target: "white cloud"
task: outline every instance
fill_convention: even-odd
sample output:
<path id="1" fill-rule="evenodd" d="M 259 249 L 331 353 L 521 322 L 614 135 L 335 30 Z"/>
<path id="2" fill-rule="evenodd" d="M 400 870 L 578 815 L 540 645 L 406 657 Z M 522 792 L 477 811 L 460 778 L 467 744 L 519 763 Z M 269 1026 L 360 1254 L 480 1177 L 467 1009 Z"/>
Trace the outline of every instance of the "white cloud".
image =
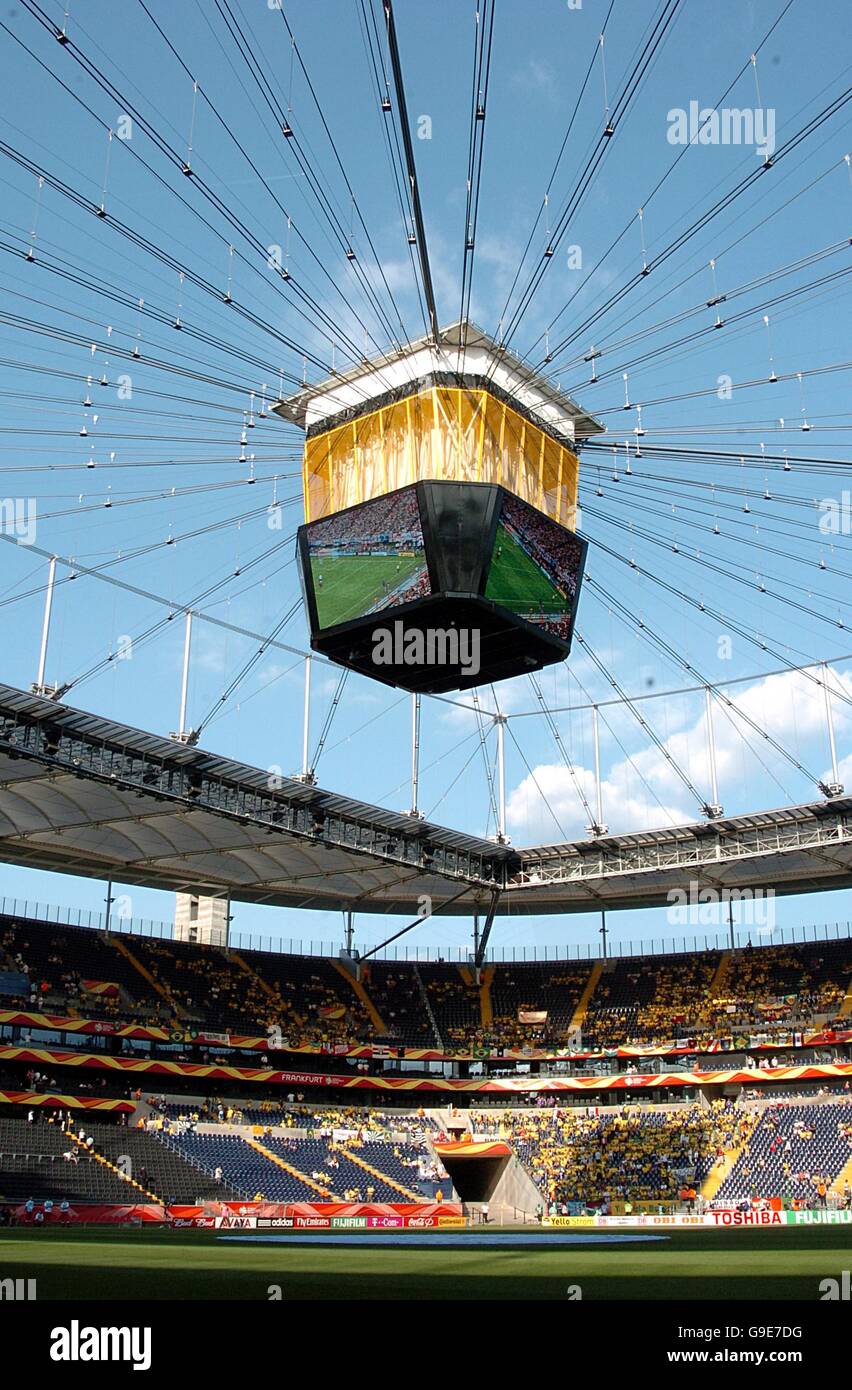
<path id="1" fill-rule="evenodd" d="M 536 92 L 547 97 L 553 97 L 556 92 L 556 72 L 554 68 L 547 60 L 534 57 L 530 57 L 523 66 L 514 73 L 510 80 L 513 87 L 521 89 L 525 92 Z"/>
<path id="2" fill-rule="evenodd" d="M 731 707 L 714 698 L 713 728 L 720 800 L 743 808 L 815 797 L 818 790 L 758 732 L 763 731 L 818 777 L 827 778 L 828 743 L 823 690 L 805 673 L 792 671 L 763 678 L 731 695 Z M 618 730 L 630 753 L 604 766 L 602 793 L 605 820 L 613 833 L 691 822 L 702 813 L 675 769 L 682 768 L 701 798 L 711 798 L 710 760 L 703 703 L 699 715 L 660 741 L 669 755 L 668 759 L 637 725 L 629 743 Z M 523 844 L 560 836 L 548 803 L 568 835 L 583 837 L 588 819 L 570 772 L 562 763 L 540 762 L 516 786 L 507 800 L 507 819 L 512 838 Z M 842 697 L 852 700 L 852 674 L 830 669 L 829 682 L 838 693 L 832 703 L 837 737 L 848 734 L 852 710 Z M 590 768 L 575 766 L 576 778 L 592 808 L 596 803 L 594 776 Z M 655 702 L 642 703 L 642 715 L 659 734 L 660 715 L 655 716 Z M 668 722 L 684 720 L 688 704 L 682 700 L 669 705 Z M 852 785 L 852 757 L 849 753 L 840 763 L 840 781 Z M 758 760 L 758 755 L 786 790 L 784 795 Z M 613 743 L 602 728 L 602 748 L 605 752 Z M 752 726 L 737 716 L 738 710 L 752 721 Z"/>

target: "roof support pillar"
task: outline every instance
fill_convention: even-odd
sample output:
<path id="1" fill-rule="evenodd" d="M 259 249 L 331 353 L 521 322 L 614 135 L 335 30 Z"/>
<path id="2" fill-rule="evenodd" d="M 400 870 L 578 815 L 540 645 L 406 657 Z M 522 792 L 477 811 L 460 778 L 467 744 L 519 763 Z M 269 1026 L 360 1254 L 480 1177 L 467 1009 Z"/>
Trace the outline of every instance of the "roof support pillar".
<path id="1" fill-rule="evenodd" d="M 495 890 L 492 894 L 490 903 L 476 949 L 474 959 L 477 970 L 481 969 L 484 962 L 487 950 L 488 942 L 493 925 L 497 907 L 500 896 L 499 890 Z"/>
<path id="2" fill-rule="evenodd" d="M 412 693 L 411 700 L 411 714 L 412 718 L 411 739 L 412 743 L 411 760 L 411 809 L 410 814 L 415 817 L 420 817 L 418 805 L 420 738 L 421 697 L 418 693 Z"/>
<path id="3" fill-rule="evenodd" d="M 703 809 L 709 819 L 716 819 L 722 816 L 723 810 L 719 800 L 714 729 L 713 724 L 712 696 L 710 686 L 705 686 L 705 713 L 709 766 L 711 785 L 711 801 Z"/>
<path id="4" fill-rule="evenodd" d="M 820 783 L 820 790 L 828 797 L 840 796 L 845 788 L 840 784 L 831 695 L 828 680 L 829 673 L 827 663 L 821 663 L 821 673 L 825 706 L 826 722 L 832 770 L 832 779 L 830 783 Z"/>
<path id="5" fill-rule="evenodd" d="M 314 780 L 313 772 L 310 766 L 310 753 L 309 749 L 310 729 L 311 677 L 311 670 L 312 658 L 308 654 L 305 660 L 303 735 L 302 765 L 301 780 L 307 784 L 312 784 Z"/>
<path id="6" fill-rule="evenodd" d="M 504 735 L 506 720 L 505 714 L 496 714 L 494 718 L 497 730 L 498 756 L 498 842 L 502 844 L 506 842 L 506 809 L 505 786 L 505 758 Z"/>

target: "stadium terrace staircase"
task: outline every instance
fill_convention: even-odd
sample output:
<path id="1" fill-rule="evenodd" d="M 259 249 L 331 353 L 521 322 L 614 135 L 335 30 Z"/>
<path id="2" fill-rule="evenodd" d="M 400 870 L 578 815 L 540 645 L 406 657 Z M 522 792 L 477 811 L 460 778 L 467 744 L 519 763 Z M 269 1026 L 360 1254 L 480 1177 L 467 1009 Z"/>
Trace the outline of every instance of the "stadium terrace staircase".
<path id="1" fill-rule="evenodd" d="M 363 983 L 348 972 L 339 961 L 331 960 L 331 964 L 354 992 L 359 1001 L 367 1011 L 376 1034 L 383 1037 L 387 1032 L 386 1026 L 375 1005 L 371 999 Z"/>
<path id="2" fill-rule="evenodd" d="M 708 988 L 707 997 L 711 999 L 718 997 L 722 994 L 731 965 L 732 955 L 731 951 L 724 951 L 720 958 L 714 975 Z"/>
<path id="3" fill-rule="evenodd" d="M 493 1004 L 491 994 L 491 983 L 494 977 L 495 966 L 481 968 L 478 987 L 479 993 L 480 1025 L 488 1029 L 493 1023 Z M 478 988 L 472 968 L 467 965 L 458 965 L 459 972 L 466 986 L 470 989 Z"/>
<path id="4" fill-rule="evenodd" d="M 837 1176 L 829 1189 L 831 1194 L 841 1196 L 846 1182 L 852 1187 L 852 1155 L 850 1159 Z"/>
<path id="5" fill-rule="evenodd" d="M 421 974 L 416 962 L 413 967 L 413 971 L 426 1013 L 430 1023 L 436 1047 L 443 1052 L 444 1044 Z"/>
<path id="6" fill-rule="evenodd" d="M 319 1184 L 306 1174 L 287 1162 L 279 1155 L 273 1152 L 251 1137 L 243 1136 L 244 1142 L 251 1148 L 269 1162 L 275 1165 L 310 1188 L 324 1201 L 334 1201 L 338 1200 L 330 1189 Z"/>
<path id="7" fill-rule="evenodd" d="M 119 937 L 113 937 L 111 943 L 114 947 L 142 977 L 151 988 L 162 998 L 177 1017 L 186 1017 L 186 1010 L 179 1005 L 165 985 L 156 979 L 153 975 L 138 959 L 130 950 L 123 939 Z"/>
<path id="8" fill-rule="evenodd" d="M 848 1018 L 852 1013 L 852 977 L 850 977 L 850 983 L 842 1003 L 838 1016 L 841 1018 Z"/>
<path id="9" fill-rule="evenodd" d="M 270 985 L 237 951 L 229 949 L 227 954 L 229 959 L 252 980 L 258 984 L 265 995 L 277 1004 L 281 1003 Z"/>
<path id="10" fill-rule="evenodd" d="M 731 1173 L 746 1145 L 739 1145 L 726 1152 L 723 1162 L 713 1168 L 700 1188 L 700 1194 L 709 1204 L 716 1196 L 721 1186 Z"/>
<path id="11" fill-rule="evenodd" d="M 603 962 L 596 959 L 571 1019 L 570 1028 L 573 1031 L 581 1028 L 603 970 Z"/>
<path id="12" fill-rule="evenodd" d="M 145 1183 L 153 1190 L 161 1193 L 166 1201 L 194 1204 L 199 1201 L 228 1199 L 240 1195 L 237 1191 L 215 1182 L 208 1173 L 191 1159 L 183 1157 L 165 1143 L 159 1132 L 136 1127 L 88 1123 L 85 1132 L 91 1132 L 100 1151 L 115 1163 L 125 1156 L 129 1157 L 136 1173 L 146 1172 Z"/>
<path id="13" fill-rule="evenodd" d="M 135 1188 L 141 1195 L 161 1206 L 165 1200 L 159 1195 L 142 1186 L 139 1182 L 124 1172 L 124 1170 L 93 1148 L 88 1150 L 85 1144 L 71 1128 L 63 1131 L 82 1154 L 93 1159 L 98 1163 L 110 1170 L 126 1183 L 128 1187 Z"/>
<path id="14" fill-rule="evenodd" d="M 421 1194 L 409 1189 L 369 1163 L 348 1147 L 340 1146 L 340 1150 L 349 1161 L 370 1175 L 396 1191 L 408 1202 L 420 1202 L 424 1199 Z"/>

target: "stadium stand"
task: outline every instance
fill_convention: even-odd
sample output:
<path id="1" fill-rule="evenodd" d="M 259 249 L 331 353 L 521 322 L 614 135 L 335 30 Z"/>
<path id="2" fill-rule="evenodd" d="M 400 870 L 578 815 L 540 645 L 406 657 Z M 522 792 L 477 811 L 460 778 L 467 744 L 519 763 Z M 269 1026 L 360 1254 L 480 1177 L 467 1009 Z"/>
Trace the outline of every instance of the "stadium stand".
<path id="1" fill-rule="evenodd" d="M 302 1042 L 343 1041 L 347 1039 L 365 1040 L 373 1035 L 372 1021 L 344 974 L 338 970 L 334 961 L 318 957 L 305 957 L 247 951 L 239 953 L 241 959 L 260 981 L 269 1002 L 264 1021 L 280 1024 L 285 1035 Z M 340 1017 L 331 1016 L 338 1010 L 343 1011 Z"/>
<path id="2" fill-rule="evenodd" d="M 467 1042 L 474 1042 L 481 1031 L 480 989 L 475 983 L 466 981 L 459 966 L 441 963 L 419 965 L 418 969 L 441 1037 L 447 1046 L 460 1046 Z"/>
<path id="3" fill-rule="evenodd" d="M 271 1138 L 265 1144 L 273 1153 L 281 1153 L 286 1146 L 286 1152 L 281 1156 L 289 1156 L 294 1165 L 304 1170 L 308 1167 L 312 1177 L 330 1187 L 345 1200 L 399 1201 L 401 1195 L 397 1187 L 393 1186 L 376 1172 L 361 1166 L 357 1161 L 364 1150 L 344 1143 L 335 1145 L 325 1138 L 294 1140 Z M 374 1149 L 370 1145 L 370 1155 Z"/>
<path id="4" fill-rule="evenodd" d="M 158 1021 L 164 1005 L 118 945 L 120 939 L 87 928 L 74 928 L 33 921 L 20 921 L 5 917 L 0 919 L 0 970 L 25 974 L 29 983 L 28 1006 L 43 1008 L 72 1009 L 83 1015 L 89 1010 L 99 1017 L 121 1018 L 136 1021 Z M 0 1004 L 23 1007 L 20 995 L 4 994 L 0 983 Z M 86 982 L 117 985 L 117 993 L 95 992 L 85 987 Z"/>
<path id="5" fill-rule="evenodd" d="M 7 1200 L 50 1197 L 80 1202 L 121 1203 L 162 1199 L 187 1202 L 228 1195 L 206 1176 L 163 1148 L 150 1133 L 121 1126 L 83 1120 L 74 1128 L 44 1121 L 0 1117 L 0 1195 Z M 86 1149 L 86 1140 L 92 1136 L 92 1149 Z"/>
<path id="6" fill-rule="evenodd" d="M 608 1048 L 688 1037 L 700 1042 L 745 1029 L 807 1028 L 841 1014 L 852 986 L 852 941 L 848 938 L 829 942 L 613 959 L 608 961 L 499 964 L 487 968 L 479 985 L 467 967 L 446 963 L 369 962 L 357 986 L 334 959 L 222 948 L 20 919 L 0 918 L 0 1007 L 52 1011 L 96 1019 L 205 1028 L 257 1036 L 276 1026 L 293 1045 L 370 1043 L 427 1048 L 436 1047 L 435 1024 L 445 1049 L 566 1044 L 579 1020 L 585 1048 Z M 547 1013 L 544 1023 L 521 1023 L 520 1013 Z"/>
<path id="7" fill-rule="evenodd" d="M 432 1197 L 440 1172 L 423 1138 L 374 1138 L 380 1122 L 389 1136 L 393 1125 L 392 1117 L 368 1118 L 369 1129 L 351 1130 L 345 1113 L 303 1109 L 294 1115 L 304 1128 L 293 1134 L 273 1133 L 269 1127 L 258 1133 L 221 1124 L 197 1130 L 194 1122 L 180 1115 L 144 1135 L 195 1166 L 213 1181 L 218 1168 L 222 1180 L 242 1198 L 261 1196 L 264 1200 L 291 1202 L 329 1200 L 400 1202 Z M 234 1119 L 246 1122 L 250 1109 L 240 1109 Z M 221 1185 L 208 1195 L 222 1195 Z M 180 1107 L 169 1106 L 170 1116 Z"/>
<path id="8" fill-rule="evenodd" d="M 806 1105 L 780 1102 L 768 1103 L 761 1111 L 755 1127 L 716 1194 L 718 1201 L 736 1201 L 777 1195 L 789 1199 L 796 1205 L 827 1205 L 832 1187 L 852 1158 L 852 1103 L 827 1100 Z"/>
<path id="9" fill-rule="evenodd" d="M 430 1020 L 425 1012 L 420 987 L 412 969 L 406 966 L 377 961 L 372 961 L 365 967 L 366 987 L 386 1026 L 385 1037 L 390 1041 L 414 1048 L 425 1048 L 435 1046 Z"/>
<path id="10" fill-rule="evenodd" d="M 653 1110 L 625 1107 L 615 1113 L 586 1114 L 560 1109 L 505 1114 L 501 1119 L 499 1132 L 514 1148 L 547 1203 L 579 1203 L 597 1207 L 614 1198 L 638 1202 L 672 1202 L 687 1182 L 698 1190 L 714 1164 L 743 1139 L 753 1125 L 753 1117 L 722 1100 L 707 1107 L 683 1105 Z"/>
<path id="11" fill-rule="evenodd" d="M 229 1133 L 201 1133 L 173 1130 L 167 1133 L 161 1131 L 158 1136 L 162 1145 L 194 1166 L 214 1181 L 217 1170 L 222 1173 L 222 1184 L 242 1198 L 251 1199 L 258 1191 L 266 1198 L 285 1201 L 315 1201 L 318 1196 L 317 1188 L 294 1178 L 282 1168 L 278 1168 L 263 1154 L 249 1146 L 240 1135 Z"/>
<path id="12" fill-rule="evenodd" d="M 200 1200 L 219 1199 L 231 1195 L 223 1185 L 213 1182 L 208 1175 L 188 1164 L 180 1157 L 158 1142 L 158 1136 L 143 1129 L 109 1124 L 89 1123 L 85 1132 L 94 1134 L 96 1150 L 115 1163 L 123 1156 L 130 1159 L 131 1171 L 140 1182 L 168 1202 L 183 1202 L 192 1203 Z"/>
<path id="13" fill-rule="evenodd" d="M 128 1187 L 112 1171 L 99 1164 L 93 1155 L 79 1153 L 76 1146 L 59 1124 L 30 1123 L 25 1119 L 4 1118 L 0 1119 L 0 1193 L 6 1200 L 19 1201 L 32 1197 L 107 1202 L 128 1202 Z"/>
<path id="14" fill-rule="evenodd" d="M 209 1200 L 396 1202 L 430 1200 L 451 1185 L 431 1146 L 431 1139 L 444 1139 L 442 1112 L 407 1115 L 367 1107 L 226 1105 L 212 1097 L 196 1108 L 171 1099 L 132 1125 L 68 1116 L 0 1115 L 0 1201 L 147 1202 L 190 1203 Z M 599 1209 L 659 1209 L 749 1206 L 771 1199 L 793 1207 L 852 1206 L 852 1105 L 847 1090 L 779 1101 L 742 1089 L 736 1098 L 650 1105 L 637 1101 L 607 1108 L 547 1105 L 468 1111 L 472 1135 L 503 1139 L 517 1155 L 540 1195 L 540 1211 Z"/>
<path id="15" fill-rule="evenodd" d="M 219 949 L 139 937 L 128 943 L 130 951 L 171 1005 L 174 1016 L 196 1021 L 215 1018 L 222 1027 L 240 1031 L 263 1020 L 269 1009 L 259 985 L 233 966 Z"/>
<path id="16" fill-rule="evenodd" d="M 490 987 L 493 1021 L 489 1036 L 507 1046 L 549 1043 L 558 1045 L 569 1036 L 573 1020 L 592 969 L 591 964 L 573 965 L 566 963 L 550 965 L 536 963 L 496 967 Z M 519 1014 L 529 1012 L 547 1012 L 546 1021 L 540 1025 L 520 1023 Z"/>
<path id="17" fill-rule="evenodd" d="M 626 1043 L 651 1041 L 665 1033 L 674 1035 L 697 1027 L 706 993 L 717 972 L 719 961 L 719 952 L 708 952 L 690 956 L 681 955 L 656 958 L 618 959 L 601 977 L 583 1024 L 584 1042 L 590 1046 L 604 1048 Z"/>
<path id="18" fill-rule="evenodd" d="M 722 1026 L 752 1025 L 794 1017 L 805 1021 L 821 1015 L 831 1016 L 839 1010 L 852 978 L 852 952 L 849 940 L 747 949 L 731 953 L 729 967 L 718 988 L 709 995 L 698 1015 L 701 1031 L 711 1031 Z"/>

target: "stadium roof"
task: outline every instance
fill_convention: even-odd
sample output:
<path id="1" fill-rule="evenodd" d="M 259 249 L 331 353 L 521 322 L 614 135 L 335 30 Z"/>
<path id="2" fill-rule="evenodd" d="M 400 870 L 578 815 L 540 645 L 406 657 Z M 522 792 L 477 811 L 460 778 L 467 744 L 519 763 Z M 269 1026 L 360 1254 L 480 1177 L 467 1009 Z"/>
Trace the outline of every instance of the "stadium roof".
<path id="1" fill-rule="evenodd" d="M 503 393 L 514 398 L 546 426 L 574 440 L 605 432 L 605 427 L 566 394 L 556 388 L 549 378 L 531 369 L 522 359 L 471 322 L 461 321 L 442 329 L 436 344 L 429 334 L 407 344 L 402 348 L 383 353 L 300 390 L 290 398 L 274 403 L 273 411 L 303 429 L 357 406 L 364 407 L 372 397 L 382 397 L 390 390 L 403 387 L 425 377 L 430 370 L 458 375 L 460 382 L 466 378 L 487 379 Z"/>
<path id="2" fill-rule="evenodd" d="M 852 885 L 852 799 L 846 798 L 679 827 L 519 850 L 377 807 L 239 763 L 0 684 L 0 859 L 9 863 L 162 889 L 230 896 L 233 900 L 294 907 L 422 916 L 422 897 L 431 897 L 434 912 L 461 915 L 485 912 L 496 888 L 500 890 L 498 914 L 560 913 L 666 905 L 670 892 L 770 889 L 783 895 Z"/>

